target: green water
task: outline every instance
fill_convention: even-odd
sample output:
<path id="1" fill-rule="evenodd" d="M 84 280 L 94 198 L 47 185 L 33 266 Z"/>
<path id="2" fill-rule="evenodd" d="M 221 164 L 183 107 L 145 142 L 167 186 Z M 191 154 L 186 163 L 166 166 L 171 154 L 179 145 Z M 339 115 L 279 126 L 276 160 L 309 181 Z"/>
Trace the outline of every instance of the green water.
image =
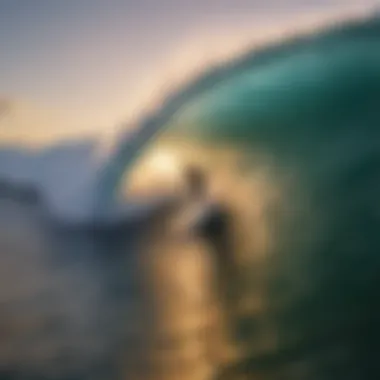
<path id="1" fill-rule="evenodd" d="M 217 160 L 204 163 L 211 177 L 221 178 L 223 170 L 236 174 L 232 181 L 236 186 L 222 200 L 236 205 L 233 216 L 240 234 L 248 224 L 253 236 L 236 239 L 233 253 L 237 258 L 237 272 L 248 279 L 237 298 L 262 299 L 262 305 L 254 312 L 234 316 L 236 347 L 244 343 L 248 359 L 236 361 L 231 372 L 249 372 L 249 378 L 284 379 L 377 379 L 380 373 L 375 355 L 380 337 L 378 295 L 380 288 L 380 239 L 379 235 L 380 215 L 378 204 L 380 188 L 380 114 L 378 110 L 380 95 L 380 24 L 377 18 L 271 48 L 244 58 L 199 80 L 189 91 L 189 96 L 175 112 L 162 124 L 159 134 L 163 138 L 170 135 L 172 143 L 198 147 L 204 146 L 205 151 L 225 147 L 240 154 L 241 160 L 229 167 Z M 249 210 L 255 204 L 256 215 L 246 219 L 244 208 L 238 208 L 238 197 Z M 253 247 L 248 255 L 251 261 L 244 264 L 239 253 L 247 247 Z M 251 181 L 256 184 L 239 198 L 236 194 Z M 266 244 L 255 245 L 261 235 Z M 194 163 L 199 158 L 194 150 Z M 158 146 L 161 139 L 152 142 Z"/>

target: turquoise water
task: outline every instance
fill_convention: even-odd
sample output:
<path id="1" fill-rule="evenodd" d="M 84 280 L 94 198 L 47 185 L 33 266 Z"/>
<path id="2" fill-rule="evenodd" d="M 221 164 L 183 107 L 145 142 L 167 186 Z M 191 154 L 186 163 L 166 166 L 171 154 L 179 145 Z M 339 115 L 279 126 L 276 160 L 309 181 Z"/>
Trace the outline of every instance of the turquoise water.
<path id="1" fill-rule="evenodd" d="M 380 223 L 378 206 L 380 149 L 380 116 L 378 109 L 380 94 L 380 23 L 378 19 L 343 26 L 331 31 L 280 45 L 249 55 L 203 77 L 176 97 L 159 115 L 163 117 L 158 135 L 151 146 L 159 146 L 161 139 L 170 138 L 171 143 L 203 148 L 210 152 L 220 146 L 239 153 L 240 159 L 223 173 L 224 162 L 213 161 L 205 165 L 211 178 L 220 178 L 221 187 L 231 171 L 235 187 L 222 200 L 235 207 L 232 211 L 237 239 L 232 254 L 237 257 L 239 274 L 248 278 L 246 288 L 240 290 L 238 297 L 264 300 L 261 307 L 252 314 L 236 316 L 236 344 L 245 343 L 251 359 L 242 362 L 240 369 L 271 379 L 376 378 L 380 372 L 372 353 L 380 335 L 377 295 L 380 285 L 378 274 L 380 269 L 378 228 Z M 267 241 L 258 254 L 254 243 L 258 229 Z M 248 246 L 254 247 L 248 255 L 252 261 L 242 264 L 239 251 Z M 247 183 L 253 183 L 250 192 L 239 195 Z M 252 232 L 251 237 L 242 233 L 248 222 Z M 191 162 L 199 162 L 199 156 L 195 148 Z M 246 207 L 238 208 L 238 197 Z M 248 212 L 253 205 L 257 206 L 254 214 Z"/>
<path id="2" fill-rule="evenodd" d="M 208 73 L 173 95 L 157 113 L 148 115 L 133 138 L 120 145 L 100 174 L 99 190 L 100 210 L 116 194 L 123 179 L 132 186 L 133 170 L 143 170 L 139 165 L 154 149 L 171 152 L 173 160 L 180 169 L 190 164 L 205 170 L 210 182 L 208 198 L 227 209 L 231 219 L 226 236 L 227 248 L 198 238 L 182 225 L 183 208 L 148 221 L 128 224 L 125 231 L 75 230 L 62 234 L 44 221 L 38 208 L 32 210 L 16 201 L 10 218 L 3 212 L 0 301 L 5 311 L 0 317 L 4 339 L 0 345 L 2 362 L 7 362 L 5 378 L 73 378 L 124 378 L 138 380 L 179 379 L 200 380 L 241 378 L 273 380 L 379 379 L 380 373 L 377 356 L 380 337 L 378 295 L 380 288 L 380 210 L 378 203 L 380 188 L 380 115 L 378 111 L 380 94 L 380 20 L 372 19 L 287 42 L 247 55 Z M 222 298 L 221 285 L 233 296 Z M 148 180 L 146 185 L 157 192 L 156 183 Z"/>

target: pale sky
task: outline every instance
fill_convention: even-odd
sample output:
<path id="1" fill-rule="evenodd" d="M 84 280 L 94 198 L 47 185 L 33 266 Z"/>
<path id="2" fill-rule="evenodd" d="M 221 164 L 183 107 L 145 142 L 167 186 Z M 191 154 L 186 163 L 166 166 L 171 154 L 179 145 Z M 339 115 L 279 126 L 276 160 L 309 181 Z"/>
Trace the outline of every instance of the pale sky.
<path id="1" fill-rule="evenodd" d="M 364 3 L 375 4 L 374 0 L 172 0 L 0 0 L 0 97 L 22 104 L 21 108 L 28 110 L 23 117 L 22 128 L 32 119 L 27 112 L 38 114 L 50 109 L 60 111 L 59 122 L 45 121 L 50 129 L 92 130 L 110 128 L 127 117 L 128 110 L 142 91 L 155 87 L 151 78 L 160 77 L 160 71 L 170 66 L 175 57 L 184 68 L 188 61 L 198 59 L 192 52 L 186 54 L 186 46 L 198 39 L 203 48 L 203 52 L 214 49 L 225 51 L 235 44 L 234 39 L 248 39 L 275 27 L 285 19 L 288 23 L 297 24 L 301 18 L 312 19 L 314 15 L 338 13 Z M 0 120 L 0 140 L 10 127 Z M 31 122 L 30 130 L 37 127 Z"/>

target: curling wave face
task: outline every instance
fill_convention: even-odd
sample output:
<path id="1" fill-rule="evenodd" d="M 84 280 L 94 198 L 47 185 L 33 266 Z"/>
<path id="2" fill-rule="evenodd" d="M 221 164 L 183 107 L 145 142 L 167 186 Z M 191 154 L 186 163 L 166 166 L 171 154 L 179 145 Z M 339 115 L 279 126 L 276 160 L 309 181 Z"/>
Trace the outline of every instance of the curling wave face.
<path id="1" fill-rule="evenodd" d="M 121 378 L 118 353 L 123 351 L 128 317 L 125 312 L 127 300 L 136 300 L 129 317 L 141 306 L 147 319 L 136 317 L 142 324 L 148 346 L 141 347 L 140 362 L 127 350 L 124 362 L 143 363 L 137 370 L 136 379 L 153 377 L 207 379 L 213 374 L 200 364 L 205 356 L 204 348 L 192 350 L 190 364 L 180 369 L 161 358 L 165 368 L 177 368 L 170 375 L 148 358 L 167 351 L 154 349 L 161 332 L 174 333 L 202 325 L 195 305 L 211 303 L 206 290 L 212 289 L 211 278 L 228 289 L 232 299 L 222 297 L 223 315 L 229 324 L 231 345 L 239 348 L 238 354 L 231 359 L 225 375 L 232 378 L 243 373 L 249 377 L 307 379 L 378 378 L 380 373 L 375 355 L 380 334 L 377 295 L 380 286 L 378 250 L 379 130 L 380 118 L 377 104 L 380 97 L 380 20 L 375 18 L 351 23 L 254 52 L 209 72 L 170 97 L 159 111 L 146 117 L 135 132 L 126 137 L 97 174 L 97 180 L 86 190 L 94 193 L 93 211 L 73 236 L 43 223 L 38 205 L 31 214 L 39 223 L 26 223 L 26 230 L 45 239 L 42 245 L 49 248 L 26 254 L 24 246 L 7 234 L 1 260 L 12 276 L 0 276 L 3 303 L 10 301 L 4 327 L 13 320 L 23 333 L 10 335 L 9 344 L 1 347 L 5 354 L 4 378 L 14 376 L 52 378 Z M 173 209 L 164 208 L 137 219 L 130 214 L 117 226 L 104 223 L 94 231 L 90 215 L 102 220 L 104 212 L 115 208 L 117 196 L 125 190 L 128 203 L 134 194 L 144 192 L 148 198 L 152 185 L 158 192 L 157 180 L 141 174 L 166 172 L 168 181 L 160 184 L 164 193 L 179 194 L 184 191 L 182 169 L 192 165 L 204 171 L 210 180 L 206 198 L 226 209 L 231 221 L 225 232 L 228 248 L 201 240 L 189 230 L 173 228 Z M 26 280 L 20 300 L 35 303 L 34 294 L 48 295 L 49 310 L 39 308 L 36 325 L 25 325 L 9 284 L 14 277 Z M 47 335 L 61 334 L 55 357 L 46 361 L 43 351 L 36 362 L 32 361 L 32 348 L 46 340 L 39 340 L 38 322 L 47 317 L 61 321 Z M 41 279 L 46 275 L 66 280 L 51 287 Z M 12 346 L 16 343 L 24 349 L 24 357 Z M 12 214 L 17 216 L 20 205 L 16 200 Z M 32 265 L 25 265 L 25 258 L 32 258 Z M 132 367 L 125 365 L 127 379 Z M 51 247 L 66 248 L 60 253 Z M 57 341 L 49 338 L 46 347 Z M 76 284 L 82 291 L 70 288 Z"/>
<path id="2" fill-rule="evenodd" d="M 248 371 L 251 376 L 258 373 L 269 379 L 287 376 L 294 379 L 335 377 L 375 378 L 379 372 L 374 354 L 380 331 L 377 321 L 380 312 L 376 299 L 380 284 L 376 275 L 379 269 L 377 231 L 380 219 L 377 204 L 379 185 L 379 115 L 376 107 L 380 94 L 380 23 L 378 18 L 349 23 L 327 31 L 255 52 L 202 78 L 188 90 L 188 97 L 164 124 L 151 147 L 177 151 L 177 161 L 203 167 L 220 190 L 212 196 L 228 205 L 232 217 L 231 232 L 234 242 L 230 253 L 235 259 L 236 270 L 243 282 L 235 295 L 240 301 L 231 322 L 236 329 L 235 344 L 243 344 L 246 358 L 236 362 L 235 371 Z M 228 159 L 222 159 L 219 152 L 223 150 Z"/>

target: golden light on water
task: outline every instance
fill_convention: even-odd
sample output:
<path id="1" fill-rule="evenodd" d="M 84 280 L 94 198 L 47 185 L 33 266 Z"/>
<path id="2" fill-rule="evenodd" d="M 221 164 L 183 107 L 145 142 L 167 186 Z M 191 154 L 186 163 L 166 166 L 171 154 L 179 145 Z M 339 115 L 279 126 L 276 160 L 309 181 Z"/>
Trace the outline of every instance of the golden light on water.
<path id="1" fill-rule="evenodd" d="M 180 190 L 183 186 L 183 182 L 181 169 L 181 162 L 176 154 L 174 150 L 170 150 L 166 148 L 158 148 L 148 153 L 146 157 L 143 157 L 131 174 L 127 176 L 125 188 L 123 190 L 123 194 L 127 194 L 130 196 L 135 194 L 139 196 L 145 195 L 159 195 L 172 194 L 176 191 Z"/>
<path id="2" fill-rule="evenodd" d="M 216 201 L 226 204 L 235 217 L 235 241 L 240 247 L 237 251 L 240 260 L 249 261 L 261 256 L 261 252 L 266 252 L 270 243 L 270 238 L 265 219 L 268 205 L 274 202 L 280 202 L 280 178 L 276 177 L 265 163 L 266 159 L 255 152 L 257 163 L 255 166 L 255 157 L 242 147 L 219 144 L 211 144 L 184 140 L 164 133 L 162 137 L 158 138 L 140 159 L 137 163 L 131 175 L 127 177 L 123 193 L 141 195 L 165 194 L 186 191 L 186 179 L 184 175 L 184 169 L 189 166 L 199 167 L 207 176 L 209 196 Z M 255 221 L 255 228 L 252 233 L 252 221 Z M 252 252 L 256 254 L 252 258 Z"/>
<path id="3" fill-rule="evenodd" d="M 228 317 L 225 312 L 218 283 L 223 280 L 218 272 L 215 257 L 206 245 L 186 236 L 186 228 L 181 231 L 176 224 L 179 219 L 172 215 L 162 217 L 151 231 L 144 245 L 144 257 L 142 268 L 150 297 L 152 328 L 147 334 L 150 356 L 155 368 L 152 379 L 172 380 L 178 377 L 191 380 L 208 380 L 212 371 L 239 355 L 244 355 L 244 347 L 238 347 L 229 340 Z M 206 174 L 209 181 L 209 194 L 212 199 L 225 205 L 232 216 L 231 234 L 233 245 L 232 269 L 238 274 L 238 285 L 242 298 L 236 300 L 237 313 L 248 315 L 261 313 L 266 307 L 261 286 L 263 274 L 261 270 L 272 239 L 267 218 L 267 208 L 275 202 L 281 202 L 277 180 L 260 159 L 257 166 L 251 154 L 240 147 L 196 143 L 162 135 L 155 141 L 138 162 L 125 188 L 128 194 L 154 193 L 176 189 L 185 190 L 184 170 L 188 165 L 200 167 Z M 252 268 L 253 263 L 255 268 L 255 275 L 246 272 L 247 268 Z M 170 218 L 171 223 L 166 223 L 165 218 Z M 179 215 L 187 211 L 179 209 Z M 247 160 L 252 166 L 246 167 Z"/>
<path id="4" fill-rule="evenodd" d="M 233 338 L 229 339 L 227 326 L 237 314 L 256 318 L 259 333 L 252 338 L 260 349 L 276 344 L 276 339 L 271 340 L 263 321 L 269 302 L 265 295 L 266 257 L 270 255 L 275 239 L 268 216 L 271 208 L 281 206 L 281 179 L 265 165 L 265 157 L 256 157 L 241 146 L 209 144 L 186 140 L 158 138 L 140 160 L 127 181 L 125 190 L 128 195 L 145 195 L 176 194 L 186 191 L 186 180 L 183 169 L 188 165 L 197 166 L 204 170 L 209 181 L 208 196 L 214 201 L 225 205 L 232 217 L 231 229 L 230 271 L 218 271 L 226 261 L 219 263 L 217 254 L 203 240 L 189 234 L 185 227 L 181 230 L 176 224 L 178 215 L 163 215 L 147 232 L 142 243 L 140 266 L 130 265 L 129 270 L 137 273 L 138 282 L 143 284 L 143 296 L 135 302 L 143 305 L 145 313 L 138 314 L 132 305 L 126 319 L 132 339 L 136 337 L 143 347 L 139 356 L 126 355 L 125 380 L 209 380 L 214 378 L 215 372 L 225 364 L 235 360 L 234 355 L 244 354 L 245 345 L 234 351 L 238 342 Z M 135 127 L 132 116 L 146 113 L 148 102 L 133 91 L 128 99 L 120 92 L 116 107 L 109 99 L 103 110 L 94 110 L 81 119 L 83 109 L 79 106 L 68 121 L 31 107 L 18 106 L 10 118 L 0 110 L 0 142 L 43 144 L 74 134 L 97 130 L 102 136 L 111 137 L 116 128 L 104 128 L 117 122 L 120 115 L 131 121 L 128 127 Z M 157 72 L 164 86 L 161 86 L 149 75 L 141 75 L 146 82 L 141 85 L 151 99 L 156 95 L 157 105 L 180 83 L 215 63 L 236 55 L 249 44 L 260 44 L 268 39 L 285 37 L 281 24 L 277 28 L 242 28 L 234 34 L 228 33 L 204 38 L 201 30 L 199 40 L 205 41 L 199 52 L 190 48 L 170 65 L 157 65 Z M 222 288 L 225 284 L 238 288 L 231 312 L 227 309 Z M 299 18 L 291 15 L 292 21 L 287 27 L 287 35 L 302 27 Z M 305 22 L 311 29 L 315 28 L 317 16 L 312 14 Z M 80 119 L 95 127 L 82 126 L 77 130 Z M 188 210 L 178 209 L 179 218 Z M 8 277 L 15 271 L 5 270 Z M 73 296 L 80 287 L 76 287 L 69 298 Z M 21 240 L 15 236 L 13 240 L 18 244 Z M 108 122 L 99 127 L 99 120 Z M 134 361 L 129 368 L 127 361 Z M 251 39 L 253 29 L 256 37 Z M 18 323 L 22 328 L 23 318 Z M 337 19 L 332 13 L 330 19 Z M 19 230 L 24 237 L 29 237 Z"/>

